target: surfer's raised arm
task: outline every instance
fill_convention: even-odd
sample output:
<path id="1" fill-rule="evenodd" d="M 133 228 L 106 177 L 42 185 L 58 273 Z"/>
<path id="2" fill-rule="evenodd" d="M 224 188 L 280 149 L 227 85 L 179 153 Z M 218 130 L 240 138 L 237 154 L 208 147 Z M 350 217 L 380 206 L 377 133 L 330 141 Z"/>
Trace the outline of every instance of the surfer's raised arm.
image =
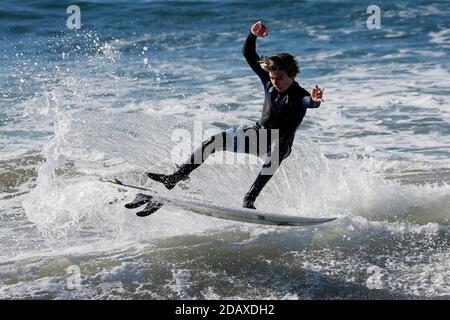
<path id="1" fill-rule="evenodd" d="M 255 73 L 257 74 L 263 83 L 263 84 L 269 81 L 269 76 L 267 72 L 262 69 L 259 63 L 260 58 L 256 51 L 256 37 L 266 37 L 268 34 L 268 29 L 261 21 L 257 21 L 256 23 L 251 26 L 250 32 L 243 47 L 242 52 L 247 62 Z"/>

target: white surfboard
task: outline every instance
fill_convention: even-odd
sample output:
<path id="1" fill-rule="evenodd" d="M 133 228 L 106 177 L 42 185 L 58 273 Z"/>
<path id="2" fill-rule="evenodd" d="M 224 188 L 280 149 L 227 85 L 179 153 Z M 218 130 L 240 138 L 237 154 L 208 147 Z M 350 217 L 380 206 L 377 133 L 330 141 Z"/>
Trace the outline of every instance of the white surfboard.
<path id="1" fill-rule="evenodd" d="M 251 209 L 228 207 L 216 204 L 206 201 L 202 201 L 190 199 L 177 198 L 165 195 L 162 195 L 148 188 L 125 184 L 114 178 L 105 182 L 109 182 L 119 186 L 145 191 L 156 200 L 164 204 L 182 208 L 199 214 L 228 220 L 269 225 L 288 226 L 309 226 L 329 222 L 334 220 L 337 218 L 314 218 L 280 214 L 260 211 Z"/>

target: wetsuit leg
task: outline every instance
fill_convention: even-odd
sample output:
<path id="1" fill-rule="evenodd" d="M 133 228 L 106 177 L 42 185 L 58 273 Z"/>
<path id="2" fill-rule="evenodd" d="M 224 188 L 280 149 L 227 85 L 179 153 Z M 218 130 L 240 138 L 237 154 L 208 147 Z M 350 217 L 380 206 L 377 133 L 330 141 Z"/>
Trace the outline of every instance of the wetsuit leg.
<path id="1" fill-rule="evenodd" d="M 213 136 L 203 142 L 202 145 L 193 152 L 188 160 L 177 169 L 174 173 L 169 175 L 165 174 L 161 174 L 149 172 L 148 171 L 147 176 L 151 179 L 163 183 L 167 189 L 171 189 L 175 187 L 177 183 L 183 180 L 187 179 L 190 173 L 201 165 L 206 160 L 208 156 L 216 151 L 224 149 L 224 144 L 219 142 L 225 141 L 226 133 L 227 132 L 223 132 Z M 209 148 L 214 144 L 214 148 L 209 152 L 204 152 Z"/>
<path id="2" fill-rule="evenodd" d="M 253 126 L 242 129 L 236 129 L 227 130 L 212 136 L 208 140 L 203 141 L 202 145 L 195 150 L 187 161 L 179 167 L 174 173 L 170 175 L 154 173 L 148 172 L 147 176 L 153 180 L 163 183 L 169 190 L 175 187 L 178 182 L 187 179 L 191 172 L 193 171 L 206 161 L 209 156 L 217 151 L 222 151 L 224 150 L 239 153 L 248 153 L 257 154 L 259 153 L 258 132 L 260 127 L 257 123 Z"/>
<path id="3" fill-rule="evenodd" d="M 272 177 L 280 166 L 281 162 L 289 156 L 291 152 L 291 142 L 280 141 L 280 143 L 274 143 L 273 148 L 269 147 L 266 160 L 254 182 L 245 196 L 243 202 L 244 207 L 252 209 L 256 209 L 254 203 L 256 199 L 264 187 L 267 183 Z"/>

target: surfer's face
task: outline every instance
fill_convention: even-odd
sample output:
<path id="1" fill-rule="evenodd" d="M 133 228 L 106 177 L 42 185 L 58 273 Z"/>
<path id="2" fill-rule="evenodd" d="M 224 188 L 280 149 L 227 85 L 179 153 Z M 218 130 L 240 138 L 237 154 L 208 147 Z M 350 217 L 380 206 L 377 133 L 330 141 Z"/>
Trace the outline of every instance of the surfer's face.
<path id="1" fill-rule="evenodd" d="M 289 77 L 286 72 L 282 71 L 270 71 L 269 74 L 271 82 L 278 92 L 283 92 L 287 90 L 294 81 L 294 79 Z"/>

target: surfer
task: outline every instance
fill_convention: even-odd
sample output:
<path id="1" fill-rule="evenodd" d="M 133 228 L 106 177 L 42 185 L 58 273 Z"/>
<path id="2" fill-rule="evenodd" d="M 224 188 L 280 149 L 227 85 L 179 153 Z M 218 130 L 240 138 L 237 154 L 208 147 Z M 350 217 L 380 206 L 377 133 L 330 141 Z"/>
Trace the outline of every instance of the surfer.
<path id="1" fill-rule="evenodd" d="M 266 158 L 261 170 L 245 196 L 243 202 L 243 207 L 255 209 L 254 203 L 261 191 L 273 175 L 283 160 L 289 156 L 295 136 L 295 132 L 302 121 L 308 108 L 318 108 L 321 103 L 324 89 L 315 84 L 310 93 L 304 89 L 296 82 L 295 78 L 299 72 L 299 66 L 295 57 L 287 53 L 275 54 L 269 57 L 259 56 L 256 52 L 256 38 L 261 37 L 268 37 L 269 29 L 260 21 L 256 21 L 251 28 L 242 51 L 247 62 L 260 79 L 264 87 L 265 95 L 261 119 L 253 125 L 239 130 L 245 135 L 244 143 L 239 146 L 238 133 L 236 129 L 227 130 L 211 137 L 203 142 L 201 146 L 192 154 L 188 161 L 183 164 L 172 174 L 146 173 L 150 179 L 163 183 L 168 190 L 175 187 L 177 183 L 188 178 L 189 174 L 203 163 L 211 153 L 221 150 L 237 152 L 253 153 L 256 149 L 256 155 Z M 261 139 L 267 139 L 264 150 L 259 149 Z M 141 199 L 140 204 L 146 200 Z"/>

